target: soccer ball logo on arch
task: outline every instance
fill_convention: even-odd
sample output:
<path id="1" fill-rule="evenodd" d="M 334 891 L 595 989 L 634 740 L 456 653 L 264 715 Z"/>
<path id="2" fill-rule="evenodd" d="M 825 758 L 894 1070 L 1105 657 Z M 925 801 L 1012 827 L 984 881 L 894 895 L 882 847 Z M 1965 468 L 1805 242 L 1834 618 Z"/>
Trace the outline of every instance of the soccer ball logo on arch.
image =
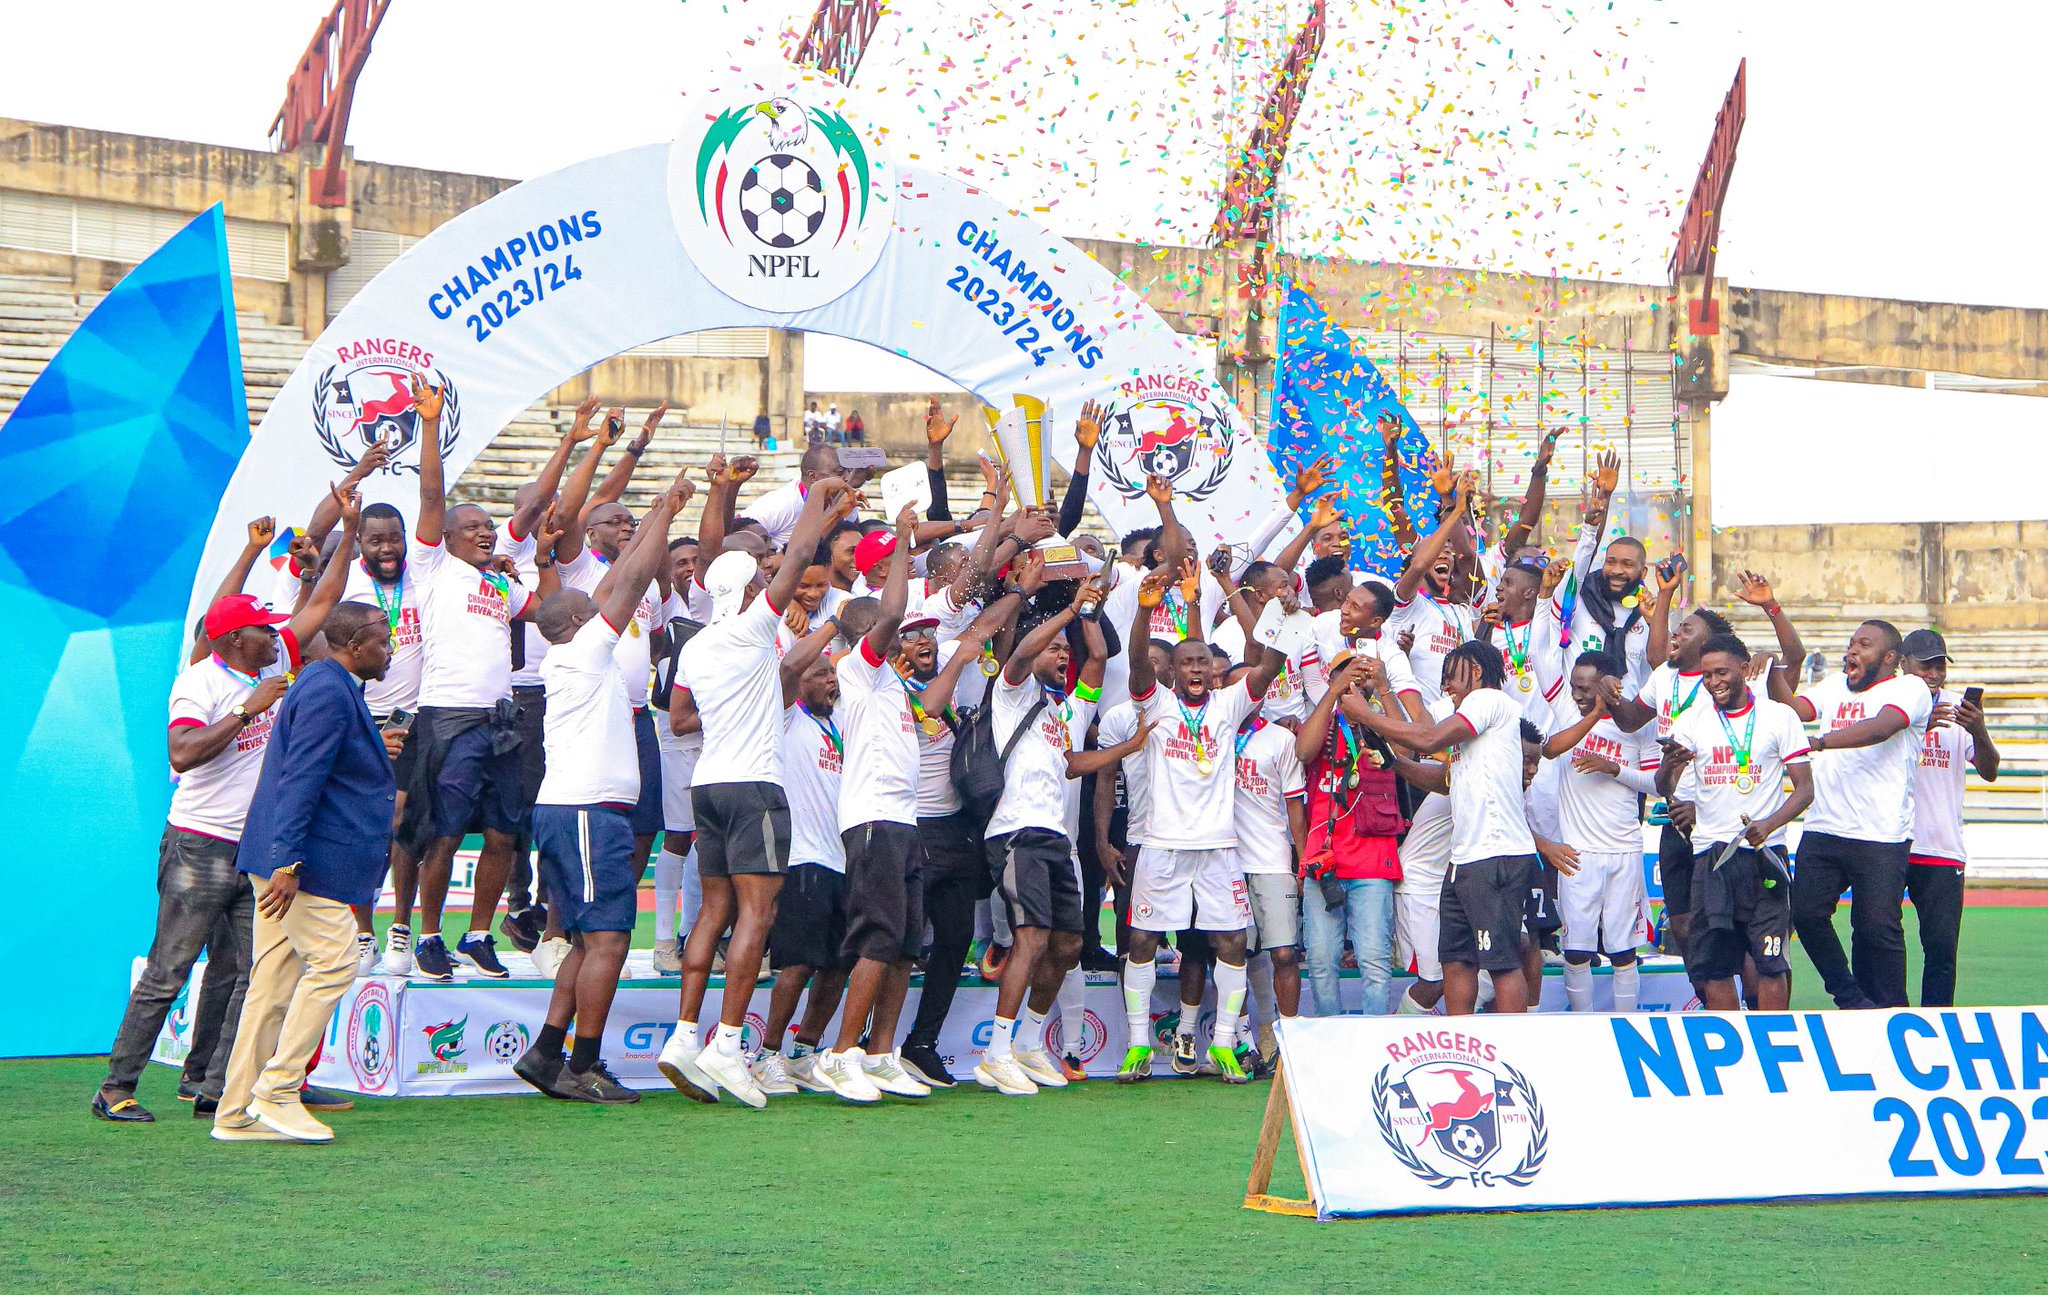
<path id="1" fill-rule="evenodd" d="M 1122 382 L 1110 399 L 1095 460 L 1100 474 L 1126 500 L 1145 496 L 1147 476 L 1156 475 L 1168 479 L 1177 498 L 1198 501 L 1209 497 L 1229 478 L 1235 453 L 1235 436 L 1228 410 L 1207 380 L 1195 374 L 1142 375 Z"/>
<path id="2" fill-rule="evenodd" d="M 884 153 L 843 110 L 843 91 L 830 97 L 823 87 L 796 86 L 785 91 L 726 95 L 697 101 L 690 110 L 687 127 L 671 148 L 668 193 L 684 249 L 715 288 L 743 304 L 782 313 L 821 307 L 847 292 L 874 267 L 892 230 L 893 169 Z"/>

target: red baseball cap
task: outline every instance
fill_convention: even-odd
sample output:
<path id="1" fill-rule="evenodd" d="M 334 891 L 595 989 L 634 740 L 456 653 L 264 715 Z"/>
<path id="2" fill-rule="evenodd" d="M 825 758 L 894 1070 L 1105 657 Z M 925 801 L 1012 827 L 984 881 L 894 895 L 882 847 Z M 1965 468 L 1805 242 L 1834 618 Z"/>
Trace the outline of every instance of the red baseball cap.
<path id="1" fill-rule="evenodd" d="M 856 569 L 864 578 L 868 578 L 873 567 L 888 558 L 894 551 L 896 542 L 893 534 L 887 531 L 877 530 L 864 536 L 858 541 L 854 558 Z"/>
<path id="2" fill-rule="evenodd" d="M 239 629 L 257 626 L 274 626 L 289 622 L 290 616 L 271 611 L 251 594 L 235 594 L 221 598 L 211 605 L 205 615 L 204 630 L 208 640 L 219 639 Z"/>

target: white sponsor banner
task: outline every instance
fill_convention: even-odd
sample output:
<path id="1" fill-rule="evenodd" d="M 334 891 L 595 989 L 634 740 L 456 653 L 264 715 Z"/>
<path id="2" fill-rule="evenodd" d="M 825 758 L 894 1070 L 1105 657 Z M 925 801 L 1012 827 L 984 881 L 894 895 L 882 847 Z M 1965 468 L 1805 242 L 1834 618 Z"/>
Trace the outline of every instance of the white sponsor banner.
<path id="1" fill-rule="evenodd" d="M 1148 471 L 1173 480 L 1178 516 L 1205 542 L 1242 537 L 1282 503 L 1282 489 L 1262 449 L 1198 352 L 1113 274 L 1037 223 L 953 177 L 897 163 L 854 91 L 799 68 L 718 70 L 688 102 L 676 140 L 593 159 L 520 184 L 439 227 L 371 281 L 317 339 L 264 417 L 221 502 L 194 590 L 195 611 L 240 549 L 249 517 L 307 518 L 331 483 L 380 438 L 400 446 L 391 463 L 364 483 L 365 501 L 394 503 L 410 517 L 417 502 L 418 433 L 406 391 L 416 374 L 448 391 L 440 438 L 450 483 L 508 421 L 549 391 L 611 355 L 671 336 L 727 326 L 784 327 L 851 337 L 909 357 L 1000 407 L 1025 394 L 1048 405 L 1048 443 L 1062 464 L 1073 462 L 1073 423 L 1085 400 L 1100 400 L 1108 411 L 1092 474 L 1092 497 L 1114 529 L 1130 529 L 1157 516 L 1143 489 Z"/>
<path id="2" fill-rule="evenodd" d="M 1415 1212 L 1665 1204 L 1888 1194 L 2048 1191 L 2048 1008 L 1966 1010 L 1415 1018 L 1350 1017 L 1282 1022 L 1279 1032 L 1286 1090 L 1309 1189 L 1319 1218 Z M 1665 1172 L 1642 1173 L 1642 1148 L 1654 1140 Z"/>
<path id="3" fill-rule="evenodd" d="M 529 956 L 508 950 L 503 956 L 514 980 L 463 979 L 444 984 L 380 977 L 359 979 L 349 987 L 330 1020 L 312 1081 L 325 1086 L 383 1096 L 429 1096 L 529 1092 L 509 1067 L 543 1023 L 553 984 L 532 978 Z M 610 1015 L 602 1054 L 623 1083 L 640 1089 L 666 1086 L 653 1063 L 674 1027 L 678 981 L 651 975 L 646 951 L 634 952 Z M 1080 1041 L 1071 1049 L 1091 1076 L 1113 1076 L 1127 1046 L 1128 1034 L 1119 987 L 1113 974 L 1091 972 Z M 971 979 L 958 987 L 936 1049 L 962 1078 L 991 1039 L 997 987 Z M 201 988 L 207 963 L 202 959 L 194 969 L 159 1034 L 151 1059 L 167 1065 L 183 1065 L 201 1012 Z M 1641 986 L 1643 1011 L 1667 1011 L 1697 1005 L 1676 962 L 1646 967 Z M 1160 977 L 1149 1013 L 1158 1071 L 1163 1075 L 1182 1009 L 1177 981 L 1171 974 Z M 751 1001 L 742 1038 L 748 1050 L 760 1047 L 769 1009 L 766 982 Z M 1213 1032 L 1215 995 L 1211 985 L 1195 1025 L 1197 1045 L 1205 1050 Z M 1349 1011 L 1361 1011 L 1361 981 L 1349 975 L 1339 982 L 1344 1004 Z M 1563 1011 L 1562 981 L 1554 976 L 1546 978 L 1544 1009 Z M 902 1016 L 906 1032 L 917 1010 L 923 979 L 916 976 Z M 1067 1052 L 1066 1022 L 1056 1016 L 1048 1035 L 1052 1050 Z M 1605 969 L 1595 980 L 1595 1003 L 1612 1003 Z M 717 1011 L 722 979 L 714 977 L 705 1012 Z M 1397 976 L 1392 987 L 1398 993 L 1413 980 Z M 145 960 L 136 958 L 132 975 L 139 977 Z M 836 1015 L 825 1039 L 836 1038 Z"/>

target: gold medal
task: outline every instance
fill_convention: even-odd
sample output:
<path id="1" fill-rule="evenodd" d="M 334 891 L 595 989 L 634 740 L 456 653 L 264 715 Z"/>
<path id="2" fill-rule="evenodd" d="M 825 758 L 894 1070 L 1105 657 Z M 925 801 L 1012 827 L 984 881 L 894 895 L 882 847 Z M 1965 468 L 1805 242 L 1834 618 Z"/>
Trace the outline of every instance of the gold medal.
<path id="1" fill-rule="evenodd" d="M 1739 794 L 1749 794 L 1756 788 L 1757 780 L 1752 776 L 1746 773 L 1737 775 L 1734 781 L 1735 788 Z"/>
<path id="2" fill-rule="evenodd" d="M 998 673 L 1000 666 L 992 653 L 985 653 L 980 659 L 979 664 L 981 672 L 985 677 L 993 677 Z"/>
<path id="3" fill-rule="evenodd" d="M 1534 689 L 1533 677 L 1526 673 L 1517 675 L 1517 688 L 1524 693 L 1531 693 Z"/>
<path id="4" fill-rule="evenodd" d="M 1214 771 L 1215 765 L 1206 753 L 1198 750 L 1195 762 L 1198 772 L 1204 776 L 1210 775 Z"/>
<path id="5" fill-rule="evenodd" d="M 1632 610 L 1636 608 L 1639 604 L 1639 597 L 1632 593 L 1624 596 L 1620 601 L 1623 607 Z"/>
<path id="6" fill-rule="evenodd" d="M 931 737 L 938 737 L 944 728 L 944 724 L 938 717 L 927 715 L 922 720 L 920 726 L 925 735 Z"/>

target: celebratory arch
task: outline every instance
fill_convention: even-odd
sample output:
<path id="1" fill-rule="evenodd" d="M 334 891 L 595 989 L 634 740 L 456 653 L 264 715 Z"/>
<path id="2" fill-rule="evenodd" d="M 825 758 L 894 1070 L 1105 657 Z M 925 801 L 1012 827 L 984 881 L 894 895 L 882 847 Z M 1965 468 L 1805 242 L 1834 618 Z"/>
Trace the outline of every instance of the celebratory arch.
<path id="1" fill-rule="evenodd" d="M 365 497 L 405 506 L 416 500 L 417 449 L 405 388 L 416 373 L 449 393 L 441 435 L 451 481 L 509 420 L 553 388 L 614 354 L 667 337 L 713 328 L 764 325 L 854 338 L 913 359 L 997 406 L 1028 393 L 1068 416 L 1047 420 L 1054 456 L 1072 465 L 1072 415 L 1090 398 L 1109 410 L 1090 485 L 1098 508 L 1119 530 L 1152 514 L 1143 486 L 1147 471 L 1173 479 L 1180 516 L 1201 539 L 1239 536 L 1281 504 L 1283 492 L 1263 451 L 1198 351 L 1111 274 L 1057 235 L 952 177 L 897 164 L 853 91 L 817 73 L 785 67 L 733 74 L 689 101 L 677 140 L 593 159 L 518 185 L 444 225 L 376 277 L 315 342 L 258 427 L 219 506 L 193 593 L 195 612 L 239 549 L 249 516 L 308 516 L 323 492 L 376 438 L 396 436 L 401 452 L 365 484 Z"/>

